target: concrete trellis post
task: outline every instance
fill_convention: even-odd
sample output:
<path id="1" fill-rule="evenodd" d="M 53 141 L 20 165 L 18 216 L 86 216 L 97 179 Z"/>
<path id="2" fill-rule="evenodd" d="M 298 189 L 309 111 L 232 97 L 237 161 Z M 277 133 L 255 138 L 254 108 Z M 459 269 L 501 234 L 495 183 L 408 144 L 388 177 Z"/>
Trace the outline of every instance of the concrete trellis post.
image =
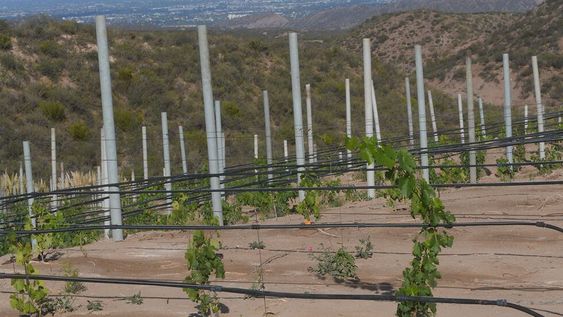
<path id="1" fill-rule="evenodd" d="M 512 131 L 511 108 L 511 82 L 510 77 L 509 54 L 503 54 L 503 67 L 504 89 L 504 110 L 505 134 L 506 138 L 512 138 Z M 509 144 L 506 148 L 506 156 L 509 164 L 513 164 L 513 146 Z"/>
<path id="2" fill-rule="evenodd" d="M 310 164 L 314 162 L 314 147 L 313 134 L 312 113 L 311 90 L 310 84 L 306 84 L 305 89 L 306 87 L 306 98 L 307 130 L 307 134 L 308 156 L 308 160 Z"/>
<path id="3" fill-rule="evenodd" d="M 51 191 L 56 191 L 57 189 L 57 172 L 56 151 L 56 135 L 55 128 L 51 128 Z M 57 194 L 53 194 L 52 196 L 51 209 L 56 210 L 58 206 L 58 199 Z"/>
<path id="4" fill-rule="evenodd" d="M 459 94 L 457 95 L 458 99 L 458 106 L 459 122 L 460 134 L 460 138 L 461 144 L 465 144 L 465 135 L 464 126 L 463 109 L 462 98 L 461 94 Z"/>
<path id="5" fill-rule="evenodd" d="M 303 136 L 302 104 L 301 101 L 301 89 L 299 63 L 298 46 L 297 34 L 292 31 L 289 35 L 290 63 L 291 67 L 292 94 L 293 104 L 295 138 L 295 148 L 297 172 L 297 183 L 301 183 L 301 175 L 304 171 L 305 157 L 305 152 Z M 299 201 L 303 201 L 305 197 L 305 192 L 301 190 L 299 192 Z"/>
<path id="6" fill-rule="evenodd" d="M 254 159 L 257 160 L 258 160 L 259 156 L 258 143 L 259 143 L 258 136 L 257 134 L 254 134 L 254 139 L 253 137 L 254 145 Z"/>
<path id="7" fill-rule="evenodd" d="M 188 169 L 186 156 L 186 152 L 185 145 L 183 128 L 182 126 L 178 126 L 179 131 L 180 151 L 181 152 L 182 168 L 183 173 L 185 176 L 188 172 Z"/>
<path id="8" fill-rule="evenodd" d="M 143 176 L 144 180 L 147 180 L 149 176 L 148 171 L 148 154 L 147 139 L 147 135 L 146 126 L 142 126 L 142 144 L 143 164 Z"/>
<path id="9" fill-rule="evenodd" d="M 101 172 L 102 178 L 101 183 L 106 186 L 102 189 L 107 192 L 109 191 L 109 187 L 107 187 L 108 183 L 108 167 L 106 147 L 107 147 L 106 141 L 104 133 L 104 129 L 101 129 L 100 138 L 101 138 L 100 142 L 101 166 Z M 110 199 L 108 195 L 104 195 L 104 199 L 102 203 L 103 208 L 104 212 L 104 225 L 108 226 L 111 224 L 110 217 L 111 217 L 110 212 Z M 104 231 L 104 237 L 109 240 L 110 234 L 110 230 L 106 228 Z"/>
<path id="10" fill-rule="evenodd" d="M 544 133 L 544 112 L 541 95 L 541 89 L 539 75 L 539 71 L 538 64 L 536 56 L 532 56 L 532 62 L 534 85 L 534 91 L 537 110 L 537 121 L 538 133 Z M 541 160 L 545 160 L 545 142 L 539 142 L 539 156 Z"/>
<path id="11" fill-rule="evenodd" d="M 66 187 L 65 180 L 65 175 L 64 162 L 60 162 L 60 189 L 64 189 Z"/>
<path id="12" fill-rule="evenodd" d="M 527 133 L 528 127 L 528 106 L 529 105 L 525 104 L 524 109 L 524 135 L 528 134 Z"/>
<path id="13" fill-rule="evenodd" d="M 473 97 L 473 88 L 472 71 L 472 67 L 471 58 L 468 56 L 466 59 L 466 74 L 467 96 L 468 122 L 468 137 L 469 143 L 473 146 L 476 141 L 475 130 L 474 106 Z M 469 150 L 470 179 L 470 183 L 474 184 L 478 182 L 477 181 L 476 154 L 476 150 Z"/>
<path id="14" fill-rule="evenodd" d="M 219 160 L 218 165 L 219 173 L 222 174 L 224 173 L 224 153 L 223 132 L 222 125 L 221 108 L 221 104 L 219 100 L 216 100 L 214 105 L 215 121 L 216 134 L 217 148 L 218 153 L 217 154 Z M 224 188 L 223 179 L 224 181 L 224 175 L 219 176 L 221 188 Z"/>
<path id="15" fill-rule="evenodd" d="M 483 138 L 486 138 L 486 130 L 485 119 L 484 115 L 483 102 L 481 97 L 479 97 L 478 100 L 480 116 L 480 120 L 481 134 Z"/>
<path id="16" fill-rule="evenodd" d="M 414 147 L 414 131 L 412 114 L 411 95 L 410 86 L 410 82 L 408 77 L 406 77 L 405 80 L 406 99 L 407 111 L 408 126 L 409 132 L 409 143 L 411 148 Z"/>
<path id="17" fill-rule="evenodd" d="M 417 85 L 418 112 L 419 116 L 420 150 L 421 148 L 421 160 L 420 164 L 424 166 L 422 170 L 424 179 L 429 183 L 428 155 L 427 151 L 428 147 L 427 142 L 426 116 L 425 109 L 425 96 L 424 81 L 423 70 L 422 51 L 420 45 L 416 45 L 415 48 L 416 79 Z"/>
<path id="18" fill-rule="evenodd" d="M 134 187 L 135 185 L 135 181 L 136 181 L 135 177 L 135 173 L 133 168 L 131 171 L 131 182 Z M 137 200 L 137 194 L 133 194 L 132 198 L 133 202 L 136 202 Z"/>
<path id="19" fill-rule="evenodd" d="M 27 194 L 29 195 L 27 200 L 28 204 L 28 210 L 29 216 L 31 220 L 32 228 L 35 229 L 36 227 L 36 219 L 34 215 L 33 208 L 34 199 L 32 194 L 36 191 L 35 190 L 33 181 L 32 168 L 31 155 L 30 150 L 30 146 L 28 141 L 24 141 L 23 144 L 24 160 L 26 180 L 26 186 Z M 37 246 L 37 243 L 35 239 L 32 239 L 32 247 L 34 250 Z"/>
<path id="20" fill-rule="evenodd" d="M 381 143 L 382 139 L 381 134 L 380 123 L 379 119 L 377 103 L 376 98 L 374 85 L 374 81 L 372 79 L 371 84 L 371 98 L 373 115 L 375 131 L 376 138 L 378 143 Z"/>
<path id="21" fill-rule="evenodd" d="M 268 166 L 268 179 L 270 182 L 273 178 L 271 166 L 273 162 L 272 147 L 272 140 L 270 122 L 269 98 L 268 93 L 265 89 L 263 92 L 264 122 L 265 122 L 265 130 L 266 152 L 266 158 Z"/>
<path id="22" fill-rule="evenodd" d="M 23 166 L 23 162 L 20 162 L 19 173 L 18 177 L 19 185 L 19 194 L 22 195 L 25 193 L 24 184 L 24 177 Z"/>
<path id="23" fill-rule="evenodd" d="M 106 149 L 108 162 L 108 174 L 111 194 L 110 195 L 111 225 L 122 225 L 121 203 L 118 184 L 119 178 L 117 159 L 116 138 L 113 113 L 113 107 L 110 70 L 109 55 L 105 17 L 101 16 L 96 16 L 96 28 L 99 66 L 101 93 L 104 128 L 106 140 Z M 115 241 L 119 241 L 123 240 L 123 234 L 122 229 L 112 229 L 112 236 Z"/>
<path id="24" fill-rule="evenodd" d="M 167 203 L 166 213 L 169 214 L 171 213 L 172 195 L 171 190 L 172 192 L 171 171 L 170 153 L 169 144 L 168 123 L 166 111 L 161 113 L 162 133 L 163 155 L 164 169 L 164 173 L 165 181 L 164 185 L 166 192 L 166 205 Z"/>
<path id="25" fill-rule="evenodd" d="M 350 85 L 350 81 L 347 77 L 345 80 L 346 102 L 346 134 L 347 138 L 351 138 L 352 136 L 351 115 L 351 104 Z M 349 163 L 348 168 L 352 167 L 351 162 L 350 164 L 352 157 L 352 152 L 351 150 L 347 150 L 347 159 Z"/>
<path id="26" fill-rule="evenodd" d="M 289 156 L 288 149 L 288 144 L 287 140 L 285 140 L 283 141 L 284 151 L 284 156 L 286 167 L 286 172 L 289 172 L 288 161 Z"/>
<path id="27" fill-rule="evenodd" d="M 370 39 L 364 38 L 363 41 L 363 66 L 364 88 L 365 119 L 365 131 L 366 137 L 373 137 L 374 132 L 373 125 L 372 93 L 372 77 L 371 54 L 371 44 Z M 367 164 L 367 185 L 371 187 L 375 186 L 375 177 L 374 164 Z M 375 189 L 370 187 L 367 191 L 369 200 L 375 198 Z"/>
<path id="28" fill-rule="evenodd" d="M 208 44 L 207 35 L 207 27 L 201 24 L 198 28 L 198 39 L 200 60 L 204 103 L 208 153 L 209 173 L 216 175 L 219 171 L 219 159 L 217 155 L 216 128 L 215 125 L 213 96 Z M 219 224 L 223 227 L 223 213 L 222 208 L 221 193 L 216 190 L 220 190 L 220 181 L 218 176 L 212 176 L 210 179 L 210 188 L 215 191 L 211 192 L 213 214 L 219 220 Z"/>
<path id="29" fill-rule="evenodd" d="M 428 97 L 430 114 L 431 118 L 431 122 L 433 131 L 433 138 L 435 143 L 437 144 L 439 141 L 437 129 L 435 114 L 434 109 L 432 94 L 430 90 L 428 90 Z"/>

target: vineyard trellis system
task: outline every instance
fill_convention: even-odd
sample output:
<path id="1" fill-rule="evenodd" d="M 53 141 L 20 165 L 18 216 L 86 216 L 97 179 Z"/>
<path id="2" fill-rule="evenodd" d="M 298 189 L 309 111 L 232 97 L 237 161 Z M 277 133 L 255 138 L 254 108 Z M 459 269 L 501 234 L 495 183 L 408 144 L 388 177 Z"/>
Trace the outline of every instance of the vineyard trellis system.
<path id="1" fill-rule="evenodd" d="M 428 92 L 433 138 L 428 143 L 426 125 L 426 104 L 421 47 L 415 46 L 418 112 L 420 137 L 414 138 L 409 79 L 406 84 L 409 136 L 382 138 L 371 68 L 370 39 L 363 40 L 366 139 L 362 140 L 369 151 L 364 151 L 348 146 L 328 146 L 319 148 L 314 144 L 310 85 L 306 85 L 307 125 L 303 126 L 297 33 L 289 33 L 290 58 L 296 151 L 291 156 L 284 141 L 284 156 L 275 158 L 272 154 L 268 92 L 262 91 L 265 115 L 266 162 L 261 162 L 258 153 L 258 136 L 254 135 L 254 163 L 231 166 L 225 165 L 225 138 L 221 125 L 220 101 L 214 101 L 206 29 L 199 25 L 198 33 L 208 150 L 208 171 L 188 174 L 182 126 L 179 127 L 183 175 L 171 175 L 167 113 L 162 113 L 162 139 L 164 162 L 163 177 L 148 177 L 146 126 L 142 130 L 143 152 L 143 180 L 119 181 L 110 74 L 109 53 L 104 17 L 98 17 L 96 21 L 104 126 L 101 141 L 102 162 L 97 184 L 57 189 L 55 131 L 51 129 L 52 171 L 50 191 L 36 191 L 32 177 L 29 143 L 24 142 L 26 186 L 22 184 L 23 171 L 19 171 L 20 189 L 19 194 L 0 196 L 0 208 L 4 211 L 0 227 L 0 238 L 8 236 L 31 237 L 35 248 L 37 236 L 59 233 L 103 232 L 117 241 L 124 239 L 123 231 L 177 230 L 190 231 L 255 230 L 260 243 L 259 230 L 350 228 L 376 228 L 419 229 L 421 234 L 437 237 L 439 248 L 451 246 L 450 237 L 437 229 L 489 227 L 534 227 L 562 233 L 563 227 L 543 221 L 505 221 L 453 222 L 433 190 L 445 188 L 519 186 L 544 186 L 563 185 L 563 180 L 478 182 L 478 169 L 490 167 L 505 168 L 512 172 L 522 166 L 533 166 L 538 168 L 563 166 L 561 111 L 546 113 L 542 103 L 536 56 L 532 57 L 536 104 L 537 116 L 530 116 L 526 106 L 525 119 L 512 120 L 508 54 L 503 54 L 504 92 L 504 120 L 485 125 L 481 98 L 479 97 L 480 123 L 476 129 L 470 56 L 466 60 L 468 117 L 468 126 L 464 127 L 461 96 L 458 97 L 460 128 L 437 131 L 432 95 Z M 400 189 L 396 201 L 412 199 L 411 216 L 422 215 L 422 223 L 341 222 L 337 223 L 288 224 L 228 224 L 225 203 L 230 195 L 247 193 L 298 193 L 292 198 L 298 203 L 315 200 L 318 193 L 367 190 L 367 198 L 375 198 L 376 190 L 393 190 Z M 503 300 L 495 300 L 396 295 L 298 293 L 227 287 L 205 283 L 200 284 L 160 280 L 80 277 L 32 274 L 0 273 L 0 279 L 73 282 L 155 286 L 239 294 L 262 298 L 268 297 L 327 300 L 390 301 L 400 303 L 399 312 L 432 311 L 435 304 L 489 305 L 511 308 L 533 316 L 543 316 L 533 309 Z M 176 204 L 203 206 L 211 201 L 212 225 L 176 225 L 128 224 L 130 220 L 148 210 L 171 215 Z M 318 184 L 304 187 L 301 177 L 311 175 L 321 178 L 352 172 L 365 173 L 367 185 Z M 455 183 L 432 182 L 432 172 L 452 169 L 470 170 L 466 180 Z M 495 164 L 477 161 L 476 154 L 490 149 L 505 149 L 506 161 L 499 161 Z M 46 215 L 54 217 L 70 211 L 67 222 L 54 228 L 37 228 Z M 527 161 L 524 147 L 524 161 L 517 161 L 517 146 L 538 144 L 538 158 Z M 432 258 L 418 249 L 426 246 L 415 241 L 413 267 L 416 271 L 417 259 L 436 258 L 439 251 L 432 250 Z M 346 137 L 351 138 L 349 83 L 346 79 Z M 385 144 L 401 147 L 408 146 L 408 152 L 384 152 Z M 430 210 L 412 211 L 420 205 L 428 197 L 433 204 L 423 205 Z M 34 212 L 38 203 L 46 206 L 41 215 Z M 441 138 L 459 137 L 459 141 L 441 142 Z M 387 175 L 385 179 L 375 180 L 378 173 Z M 536 124 L 537 132 L 530 132 L 530 124 Z M 460 163 L 445 161 L 459 157 Z M 307 132 L 307 153 L 303 144 Z M 437 215 L 443 217 L 440 221 L 432 220 Z M 413 155 L 417 160 L 404 162 Z M 460 158 L 467 154 L 467 163 Z M 414 176 L 422 175 L 423 181 Z"/>

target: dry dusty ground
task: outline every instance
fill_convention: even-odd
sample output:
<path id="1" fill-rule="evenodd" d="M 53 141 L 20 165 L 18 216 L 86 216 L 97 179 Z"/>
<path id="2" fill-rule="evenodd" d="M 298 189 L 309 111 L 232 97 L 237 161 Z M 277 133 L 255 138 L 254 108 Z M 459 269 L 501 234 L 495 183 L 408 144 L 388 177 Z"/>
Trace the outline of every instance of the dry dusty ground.
<path id="1" fill-rule="evenodd" d="M 408 265 L 410 259 L 411 239 L 415 236 L 416 230 L 406 229 L 334 229 L 322 231 L 314 230 L 261 230 L 259 234 L 266 246 L 266 251 L 249 250 L 248 243 L 257 240 L 257 231 L 229 231 L 221 233 L 226 274 L 225 280 L 214 282 L 226 286 L 250 288 L 257 278 L 257 268 L 261 258 L 264 263 L 264 279 L 267 290 L 325 293 L 380 294 L 391 292 L 400 286 L 402 269 Z M 465 228 L 451 230 L 455 238 L 454 246 L 442 254 L 440 269 L 443 276 L 435 292 L 435 296 L 493 299 L 506 299 L 515 303 L 535 308 L 547 316 L 563 316 L 563 234 L 535 227 L 488 227 L 484 228 Z M 101 241 L 85 247 L 85 252 L 75 249 L 63 250 L 64 254 L 59 260 L 44 264 L 36 264 L 42 274 L 61 274 L 62 265 L 67 262 L 79 269 L 82 276 L 183 280 L 187 273 L 184 254 L 190 235 L 184 232 L 146 232 L 129 236 L 124 242 Z M 516 220 L 540 220 L 563 226 L 563 186 L 527 186 L 453 189 L 441 192 L 444 203 L 457 217 L 459 221 Z M 186 316 L 195 311 L 193 305 L 181 290 L 154 287 L 90 285 L 84 295 L 100 297 L 104 307 L 103 311 L 90 314 L 97 316 Z M 265 310 L 276 316 L 393 316 L 396 304 L 380 302 L 291 300 L 281 299 L 246 299 L 230 294 L 220 294 L 229 311 L 225 316 L 262 316 Z M 320 244 L 336 249 L 343 245 L 352 251 L 359 240 L 369 236 L 376 249 L 372 259 L 357 261 L 360 282 L 339 284 L 331 279 L 320 280 L 306 269 L 316 262 L 311 259 L 311 250 L 320 250 Z M 346 222 L 359 221 L 382 222 L 412 222 L 406 210 L 393 210 L 385 206 L 381 199 L 369 202 L 349 203 L 342 207 L 325 209 L 320 222 Z M 438 316 L 526 316 L 509 308 L 482 306 L 438 305 Z M 9 307 L 7 292 L 11 290 L 9 281 L 3 279 L 0 283 L 0 316 L 18 316 Z M 130 296 L 140 291 L 144 299 L 143 305 L 133 305 L 114 297 Z M 77 311 L 66 316 L 87 316 L 86 298 L 77 298 L 77 304 L 81 306 Z M 298 223 L 303 219 L 295 215 L 266 221 L 269 223 Z M 2 272 L 14 272 L 13 266 L 6 256 L 0 259 Z M 60 291 L 62 283 L 46 283 L 53 293 Z M 551 177 L 562 179 L 560 174 Z"/>

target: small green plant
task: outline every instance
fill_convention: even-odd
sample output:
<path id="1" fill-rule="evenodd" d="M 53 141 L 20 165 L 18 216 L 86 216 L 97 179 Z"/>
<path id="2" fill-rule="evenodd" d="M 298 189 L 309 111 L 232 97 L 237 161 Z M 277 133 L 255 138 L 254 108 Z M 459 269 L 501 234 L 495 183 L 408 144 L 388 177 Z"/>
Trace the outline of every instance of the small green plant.
<path id="1" fill-rule="evenodd" d="M 347 251 L 342 247 L 335 252 L 329 249 L 327 249 L 321 244 L 323 251 L 320 255 L 312 255 L 313 259 L 317 261 L 316 267 L 310 267 L 309 271 L 313 272 L 320 277 L 324 277 L 328 274 L 337 280 L 356 279 L 357 277 L 356 270 L 357 272 L 357 267 L 355 263 L 355 258 Z"/>
<path id="2" fill-rule="evenodd" d="M 45 286 L 43 281 L 26 279 L 12 279 L 11 284 L 14 289 L 14 294 L 10 295 L 10 306 L 23 314 L 31 316 L 41 316 L 49 310 L 48 290 Z M 11 251 L 15 256 L 15 260 L 17 264 L 22 266 L 25 275 L 34 275 L 38 273 L 31 263 L 33 257 L 31 244 L 29 240 L 17 240 L 14 234 L 10 238 Z"/>
<path id="3" fill-rule="evenodd" d="M 356 258 L 365 259 L 372 258 L 373 254 L 373 246 L 369 236 L 368 237 L 367 239 L 359 239 L 360 245 L 354 247 L 356 251 L 355 256 Z"/>
<path id="4" fill-rule="evenodd" d="M 126 303 L 130 304 L 139 305 L 143 304 L 144 301 L 140 291 L 137 293 L 136 293 L 131 296 L 125 298 Z"/>
<path id="5" fill-rule="evenodd" d="M 252 249 L 264 249 L 266 247 L 264 242 L 262 241 L 254 241 L 250 243 L 249 244 L 249 248 Z"/>
<path id="6" fill-rule="evenodd" d="M 66 281 L 64 289 L 64 293 L 69 294 L 78 294 L 83 292 L 87 290 L 87 289 L 86 285 L 82 282 L 76 281 Z M 66 262 L 63 266 L 64 276 L 69 277 L 75 278 L 79 276 L 79 272 L 78 269 L 73 268 L 71 264 Z"/>
<path id="7" fill-rule="evenodd" d="M 394 198 L 400 201 L 410 201 L 410 213 L 413 218 L 420 217 L 424 226 L 413 240 L 413 258 L 410 264 L 403 272 L 403 280 L 401 288 L 397 291 L 397 295 L 414 296 L 432 296 L 432 290 L 441 276 L 438 270 L 438 256 L 442 249 L 453 245 L 453 238 L 444 230 L 439 230 L 438 225 L 443 224 L 451 224 L 455 221 L 455 217 L 445 209 L 442 202 L 435 191 L 424 179 L 418 178 L 415 159 L 405 149 L 395 150 L 389 146 L 383 145 L 377 145 L 375 138 L 366 138 L 362 139 L 347 139 L 347 149 L 359 151 L 359 156 L 370 164 L 380 165 L 387 169 L 385 176 L 387 181 L 391 183 L 394 188 Z M 436 312 L 436 304 L 419 302 L 402 302 L 398 304 L 396 313 L 397 317 L 433 316 Z"/>
<path id="8" fill-rule="evenodd" d="M 102 302 L 97 300 L 92 300 L 94 301 L 87 300 L 87 310 L 90 312 L 101 311 L 103 310 L 103 306 Z"/>
<path id="9" fill-rule="evenodd" d="M 64 121 L 66 117 L 65 112 L 65 108 L 63 104 L 59 102 L 43 101 L 42 101 L 38 103 L 38 106 L 41 111 L 45 117 L 54 122 L 59 122 Z"/>
<path id="10" fill-rule="evenodd" d="M 90 131 L 87 125 L 84 121 L 78 121 L 76 122 L 71 124 L 68 128 L 68 132 L 75 141 L 83 141 L 87 140 L 90 136 Z"/>
<path id="11" fill-rule="evenodd" d="M 309 190 L 306 194 L 304 200 L 299 203 L 296 208 L 297 213 L 301 214 L 305 219 L 307 221 L 312 221 L 311 217 L 314 217 L 316 219 L 320 218 L 320 199 L 318 191 L 314 190 Z M 320 181 L 316 175 L 308 173 L 303 175 L 300 184 L 301 187 L 317 187 L 320 185 Z"/>
<path id="12" fill-rule="evenodd" d="M 496 176 L 502 178 L 500 179 L 504 181 L 511 180 L 515 175 L 516 171 L 514 167 L 515 166 L 508 165 L 509 163 L 508 159 L 507 159 L 503 157 L 496 160 L 497 165 L 497 169 Z"/>
<path id="13" fill-rule="evenodd" d="M 218 249 L 218 241 L 206 237 L 203 231 L 194 231 L 192 240 L 185 254 L 188 269 L 190 270 L 190 274 L 185 279 L 186 283 L 202 285 L 207 285 L 212 274 L 217 278 L 224 278 L 225 274 L 224 266 L 221 257 L 216 253 Z M 190 300 L 198 304 L 198 311 L 204 316 L 210 316 L 220 310 L 220 304 L 215 292 L 203 290 L 191 289 L 184 289 Z"/>

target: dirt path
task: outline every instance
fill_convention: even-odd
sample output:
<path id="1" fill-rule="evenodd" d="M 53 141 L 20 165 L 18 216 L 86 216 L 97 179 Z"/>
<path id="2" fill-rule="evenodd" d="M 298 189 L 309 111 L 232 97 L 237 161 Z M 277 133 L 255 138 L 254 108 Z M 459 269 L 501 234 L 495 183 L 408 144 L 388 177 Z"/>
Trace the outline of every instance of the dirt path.
<path id="1" fill-rule="evenodd" d="M 302 292 L 366 294 L 383 294 L 392 292 L 400 286 L 402 269 L 409 264 L 411 241 L 417 230 L 405 229 L 331 229 L 325 230 L 261 230 L 260 235 L 266 246 L 261 252 L 262 260 L 267 263 L 264 267 L 264 279 L 267 290 Z M 563 316 L 563 235 L 544 229 L 532 227 L 486 227 L 453 229 L 454 247 L 445 251 L 441 258 L 440 269 L 443 275 L 435 292 L 435 296 L 493 299 L 506 299 L 515 303 L 539 309 L 547 316 Z M 100 241 L 85 247 L 85 253 L 77 248 L 64 250 L 64 255 L 57 261 L 37 265 L 43 274 L 61 274 L 63 263 L 70 262 L 84 276 L 182 280 L 187 275 L 184 254 L 190 235 L 184 232 L 146 232 L 129 236 L 124 242 Z M 563 226 L 563 186 L 468 188 L 443 191 L 441 196 L 447 208 L 455 214 L 459 221 L 512 220 L 540 220 Z M 84 295 L 101 297 L 104 307 L 103 311 L 90 314 L 96 316 L 187 316 L 196 310 L 181 290 L 154 287 L 116 286 L 89 284 Z M 397 304 L 375 302 L 266 299 L 266 311 L 276 316 L 393 316 Z M 352 251 L 359 240 L 369 236 L 376 250 L 372 259 L 357 261 L 360 283 L 337 283 L 331 279 L 321 280 L 306 269 L 314 264 L 310 252 L 320 250 L 320 244 L 335 249 L 343 245 Z M 226 279 L 215 283 L 227 286 L 250 288 L 258 277 L 256 269 L 259 264 L 259 251 L 248 249 L 248 244 L 257 239 L 257 231 L 227 231 L 221 233 L 226 274 Z M 362 221 L 385 222 L 413 222 L 406 210 L 395 211 L 386 207 L 381 199 L 368 202 L 347 203 L 344 207 L 325 209 L 321 222 L 343 222 Z M 438 316 L 526 316 L 521 313 L 505 308 L 481 306 L 438 305 Z M 229 311 L 225 316 L 261 316 L 265 313 L 264 299 L 242 299 L 238 295 L 220 294 Z M 10 309 L 7 291 L 12 290 L 8 281 L 0 281 L 0 316 L 18 316 Z M 134 305 L 112 297 L 130 296 L 140 291 L 144 299 L 143 305 Z M 76 304 L 82 306 L 65 316 L 78 316 L 89 315 L 85 307 L 87 298 L 78 298 Z M 296 223 L 302 220 L 298 215 L 265 221 L 269 223 Z M 0 259 L 2 272 L 14 272 L 6 256 Z M 53 293 L 60 291 L 62 283 L 46 283 Z"/>

